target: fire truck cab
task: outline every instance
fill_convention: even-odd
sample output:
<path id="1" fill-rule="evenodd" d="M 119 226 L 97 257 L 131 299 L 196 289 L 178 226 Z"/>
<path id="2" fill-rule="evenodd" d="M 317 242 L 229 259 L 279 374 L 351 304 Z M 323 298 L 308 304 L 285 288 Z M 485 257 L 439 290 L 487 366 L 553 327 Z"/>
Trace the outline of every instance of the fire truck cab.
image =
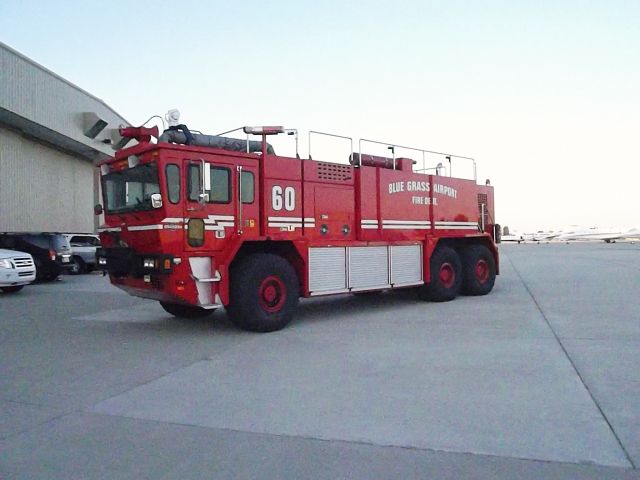
<path id="1" fill-rule="evenodd" d="M 166 311 L 178 317 L 204 316 L 223 306 L 239 328 L 263 332 L 281 329 L 291 321 L 299 297 L 416 287 L 431 301 L 449 301 L 461 293 L 480 296 L 491 292 L 499 268 L 494 217 L 494 187 L 444 175 L 443 167 L 421 170 L 413 159 L 369 155 L 354 151 L 344 164 L 276 155 L 267 140 L 270 135 L 293 133 L 281 127 L 243 127 L 248 140 L 196 134 L 175 121 L 165 132 L 144 128 L 121 128 L 121 137 L 138 140 L 138 144 L 118 151 L 114 158 L 99 164 L 104 205 L 95 208 L 106 216 L 100 232 L 102 247 L 98 252 L 99 263 L 109 274 L 111 283 L 132 295 L 158 300 Z M 258 135 L 259 141 L 249 141 L 249 135 Z"/>

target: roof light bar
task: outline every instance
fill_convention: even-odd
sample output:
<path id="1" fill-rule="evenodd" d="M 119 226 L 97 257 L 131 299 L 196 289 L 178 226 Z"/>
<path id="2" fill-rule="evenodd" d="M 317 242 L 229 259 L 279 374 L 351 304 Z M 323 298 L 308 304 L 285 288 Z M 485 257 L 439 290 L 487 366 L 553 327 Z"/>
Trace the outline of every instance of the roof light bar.
<path id="1" fill-rule="evenodd" d="M 244 126 L 243 129 L 244 133 L 248 134 L 259 135 L 274 135 L 286 132 L 283 126 L 260 126 L 256 127 Z"/>

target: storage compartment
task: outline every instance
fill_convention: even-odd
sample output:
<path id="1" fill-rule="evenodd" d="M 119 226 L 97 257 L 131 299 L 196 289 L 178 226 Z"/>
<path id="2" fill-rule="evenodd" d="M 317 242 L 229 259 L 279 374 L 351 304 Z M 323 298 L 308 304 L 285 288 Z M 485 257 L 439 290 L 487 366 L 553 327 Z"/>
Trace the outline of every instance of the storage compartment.
<path id="1" fill-rule="evenodd" d="M 423 282 L 423 276 L 422 245 L 408 245 L 404 246 L 390 246 L 391 258 L 391 282 L 394 287 L 406 285 L 419 284 Z"/>
<path id="2" fill-rule="evenodd" d="M 309 248 L 309 289 L 311 294 L 315 294 L 346 291 L 347 287 L 346 260 L 346 247 L 320 247 L 320 248 Z"/>
<path id="3" fill-rule="evenodd" d="M 378 247 L 349 247 L 350 269 L 349 286 L 353 289 L 380 288 L 389 287 L 389 251 L 387 246 L 382 246 Z"/>

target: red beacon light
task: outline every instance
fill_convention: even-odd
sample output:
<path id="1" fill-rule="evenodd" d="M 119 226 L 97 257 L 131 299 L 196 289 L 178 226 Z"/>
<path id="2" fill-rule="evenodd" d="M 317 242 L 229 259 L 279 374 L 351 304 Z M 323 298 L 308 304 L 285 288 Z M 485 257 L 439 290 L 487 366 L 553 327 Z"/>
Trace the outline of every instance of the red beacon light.
<path id="1" fill-rule="evenodd" d="M 157 126 L 153 127 L 128 127 L 120 128 L 119 132 L 122 137 L 135 139 L 139 142 L 150 142 L 152 137 L 159 138 L 159 131 Z"/>

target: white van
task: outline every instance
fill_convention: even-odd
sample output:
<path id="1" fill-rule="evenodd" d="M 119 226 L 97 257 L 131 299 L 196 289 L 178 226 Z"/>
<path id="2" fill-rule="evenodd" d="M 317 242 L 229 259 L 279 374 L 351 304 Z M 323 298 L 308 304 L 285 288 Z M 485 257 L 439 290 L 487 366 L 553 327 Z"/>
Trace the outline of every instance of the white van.
<path id="1" fill-rule="evenodd" d="M 36 277 L 36 269 L 33 258 L 30 254 L 13 250 L 0 249 L 0 290 L 7 293 L 13 293 L 20 290 L 26 285 L 34 281 Z"/>

